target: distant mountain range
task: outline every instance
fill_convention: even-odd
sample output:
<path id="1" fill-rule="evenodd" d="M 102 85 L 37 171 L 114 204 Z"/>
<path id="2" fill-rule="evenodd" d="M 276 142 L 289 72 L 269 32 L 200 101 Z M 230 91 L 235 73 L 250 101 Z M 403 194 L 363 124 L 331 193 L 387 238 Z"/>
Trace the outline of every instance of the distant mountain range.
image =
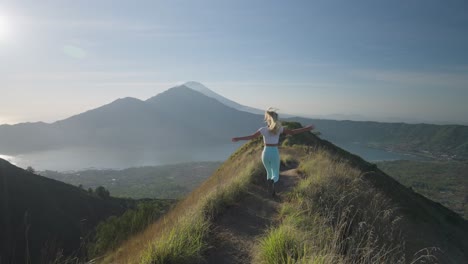
<path id="1" fill-rule="evenodd" d="M 263 111 L 236 103 L 214 92 L 197 82 L 189 82 L 170 89 L 144 101 L 129 97 L 120 99 L 98 108 L 49 124 L 42 122 L 0 126 L 0 153 L 12 155 L 31 152 L 79 146 L 86 146 L 128 149 L 200 148 L 230 143 L 230 137 L 250 134 L 263 125 Z M 356 121 L 343 121 L 301 118 L 292 118 L 281 114 L 283 119 L 315 124 L 323 137 L 334 142 L 353 142 L 377 148 L 416 153 L 434 157 L 459 158 L 468 158 L 468 126 L 368 122 Z"/>
<path id="2" fill-rule="evenodd" d="M 344 120 L 351 121 L 362 121 L 366 122 L 370 121 L 388 123 L 398 123 L 419 124 L 424 123 L 428 124 L 445 125 L 452 125 L 456 124 L 461 125 L 468 125 L 468 122 L 461 120 L 431 120 L 427 119 L 415 118 L 400 116 L 373 116 L 371 112 L 369 115 L 351 114 L 346 114 L 334 113 L 336 114 L 314 115 L 294 115 L 297 116 L 301 116 L 307 118 L 318 119 L 335 120 L 340 121 Z"/>
<path id="3" fill-rule="evenodd" d="M 77 187 L 37 175 L 19 168 L 0 158 L 0 263 L 53 263 L 58 257 L 58 253 L 62 251 L 66 257 L 73 253 L 80 254 L 79 250 L 89 234 L 99 222 L 112 215 L 120 215 L 127 209 L 136 205 L 135 201 L 126 199 L 118 199 L 109 197 L 103 198 Z"/>
<path id="4" fill-rule="evenodd" d="M 410 153 L 430 158 L 441 159 L 468 159 L 468 126 L 458 125 L 409 124 L 403 123 L 392 123 L 352 121 L 342 120 L 344 121 L 297 118 L 293 118 L 289 120 L 292 120 L 303 123 L 312 122 L 321 131 L 324 138 L 338 144 L 343 143 L 352 143 L 364 145 L 372 148 L 383 149 L 397 152 Z"/>
<path id="5" fill-rule="evenodd" d="M 117 100 L 111 103 L 51 124 L 41 123 L 26 123 L 14 125 L 0 125 L 0 149 L 2 154 L 14 154 L 73 146 L 95 146 L 119 148 L 138 148 L 197 147 L 225 143 L 229 143 L 232 137 L 249 133 L 263 124 L 263 116 L 253 114 L 235 109 L 227 106 L 215 99 L 182 85 L 168 90 L 144 101 L 130 97 Z"/>

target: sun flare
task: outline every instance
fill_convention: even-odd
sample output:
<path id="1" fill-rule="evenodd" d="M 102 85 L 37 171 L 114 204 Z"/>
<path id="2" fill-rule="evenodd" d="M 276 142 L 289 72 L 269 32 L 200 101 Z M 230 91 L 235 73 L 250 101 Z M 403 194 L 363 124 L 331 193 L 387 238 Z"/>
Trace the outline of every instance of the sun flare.
<path id="1" fill-rule="evenodd" d="M 9 26 L 7 18 L 5 16 L 1 16 L 0 14 L 0 41 L 4 40 L 8 37 L 9 33 Z"/>

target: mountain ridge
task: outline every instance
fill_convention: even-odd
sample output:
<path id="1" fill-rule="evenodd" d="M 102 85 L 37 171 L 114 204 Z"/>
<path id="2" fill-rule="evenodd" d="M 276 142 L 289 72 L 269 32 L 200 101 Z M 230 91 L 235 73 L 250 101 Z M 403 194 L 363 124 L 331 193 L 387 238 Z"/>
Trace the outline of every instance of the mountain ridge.
<path id="1" fill-rule="evenodd" d="M 231 100 L 216 93 L 208 88 L 202 84 L 198 82 L 192 81 L 190 81 L 183 84 L 182 85 L 199 92 L 209 97 L 213 98 L 226 105 L 230 107 L 238 110 L 255 114 L 263 115 L 264 114 L 264 110 L 258 109 L 256 108 L 243 105 Z"/>
<path id="2" fill-rule="evenodd" d="M 127 199 L 118 199 L 107 197 L 99 197 L 75 186 L 37 175 L 19 168 L 0 158 L 0 181 L 2 185 L 0 192 L 1 202 L 0 227 L 0 261 L 7 263 L 25 263 L 29 260 L 38 263 L 40 259 L 45 262 L 55 261 L 61 252 L 67 256 L 74 254 L 79 255 L 83 254 L 80 247 L 93 228 L 101 221 L 112 215 L 120 215 L 127 209 L 136 205 L 134 201 Z"/>
<path id="3" fill-rule="evenodd" d="M 179 85 L 145 100 L 128 97 L 117 99 L 110 103 L 50 124 L 42 122 L 0 126 L 0 147 L 2 154 L 13 155 L 34 151 L 39 151 L 77 146 L 95 146 L 125 149 L 130 148 L 155 149 L 167 147 L 183 147 L 196 148 L 228 143 L 231 137 L 250 134 L 264 124 L 262 115 L 257 115 L 236 109 L 202 93 L 184 85 Z M 281 119 L 314 124 L 324 138 L 337 142 L 343 141 L 351 143 L 358 142 L 368 146 L 392 151 L 411 152 L 432 158 L 450 158 L 454 155 L 461 159 L 468 159 L 468 126 L 432 125 L 354 121 L 340 121 L 283 117 L 280 112 Z"/>
<path id="4" fill-rule="evenodd" d="M 468 222 L 455 213 L 441 205 L 426 198 L 405 187 L 363 159 L 309 133 L 281 138 L 282 171 L 287 170 L 290 163 L 298 167 L 298 183 L 285 189 L 278 186 L 279 197 L 275 198 L 265 195 L 267 187 L 264 168 L 260 161 L 260 155 L 263 148 L 260 138 L 250 141 L 240 148 L 208 179 L 182 201 L 161 220 L 142 233 L 121 246 L 119 250 L 105 257 L 104 264 L 117 261 L 147 263 L 183 263 L 189 260 L 193 263 L 228 263 L 263 262 L 278 263 L 287 261 L 307 263 L 319 259 L 326 263 L 443 263 L 465 263 L 468 257 L 465 250 L 468 246 Z M 254 232 L 238 228 L 255 223 L 259 224 Z M 269 243 L 278 243 L 273 251 L 263 248 Z M 267 223 L 254 220 L 265 217 L 272 220 Z M 255 244 L 242 244 L 244 238 Z M 212 252 L 224 252 L 213 257 Z M 236 225 L 228 221 L 234 217 Z M 429 249 L 427 255 L 420 250 Z M 295 124 L 285 124 L 296 129 Z M 249 206 L 249 210 L 237 206 Z M 270 208 L 273 202 L 280 203 Z M 440 248 L 432 252 L 431 247 Z"/>
<path id="5" fill-rule="evenodd" d="M 184 86 L 172 88 L 144 101 L 128 97 L 115 100 L 108 104 L 99 107 L 50 124 L 42 123 L 39 128 L 32 125 L 13 125 L 0 130 L 0 148 L 3 154 L 16 154 L 31 151 L 37 151 L 70 146 L 83 146 L 132 147 L 154 148 L 168 146 L 178 147 L 182 146 L 193 147 L 218 144 L 229 142 L 230 138 L 238 134 L 250 133 L 249 127 L 258 127 L 262 122 L 262 117 L 245 112 L 241 112 L 226 106 L 216 100 Z M 232 123 L 237 126 L 229 128 L 228 123 Z M 192 131 L 189 137 L 185 131 Z M 189 116 L 195 113 L 199 114 L 196 116 Z"/>
<path id="6" fill-rule="evenodd" d="M 369 121 L 361 122 L 345 120 L 314 120 L 302 118 L 290 118 L 289 120 L 304 123 L 312 122 L 321 131 L 324 138 L 337 143 L 348 142 L 353 142 L 379 149 L 386 149 L 390 151 L 406 153 L 410 153 L 428 158 L 437 159 L 459 159 L 464 160 L 468 159 L 468 126 L 458 125 L 411 124 L 401 123 L 384 123 L 373 121 Z"/>

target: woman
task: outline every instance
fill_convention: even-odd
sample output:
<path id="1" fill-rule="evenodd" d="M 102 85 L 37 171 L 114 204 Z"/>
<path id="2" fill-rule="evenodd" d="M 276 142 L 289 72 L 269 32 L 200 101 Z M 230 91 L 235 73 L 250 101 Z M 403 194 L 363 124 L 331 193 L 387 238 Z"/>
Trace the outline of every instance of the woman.
<path id="1" fill-rule="evenodd" d="M 310 125 L 303 128 L 291 130 L 282 127 L 278 119 L 278 115 L 275 111 L 270 108 L 265 113 L 265 120 L 268 126 L 259 128 L 254 134 L 248 136 L 231 138 L 234 143 L 240 140 L 250 140 L 262 135 L 264 143 L 264 148 L 262 154 L 262 161 L 267 172 L 267 178 L 269 186 L 271 186 L 271 191 L 273 196 L 275 195 L 274 184 L 279 180 L 280 160 L 278 148 L 279 138 L 280 134 L 283 133 L 287 135 L 292 135 L 312 130 L 314 127 Z"/>

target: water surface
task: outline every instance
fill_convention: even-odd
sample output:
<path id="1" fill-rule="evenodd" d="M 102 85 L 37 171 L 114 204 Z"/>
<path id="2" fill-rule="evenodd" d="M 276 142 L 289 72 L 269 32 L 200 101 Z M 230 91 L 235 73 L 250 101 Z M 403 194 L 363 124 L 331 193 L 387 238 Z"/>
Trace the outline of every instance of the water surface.
<path id="1" fill-rule="evenodd" d="M 244 143 L 232 143 L 211 147 L 180 149 L 153 149 L 149 150 L 135 149 L 131 150 L 125 149 L 109 149 L 88 147 L 72 148 L 35 152 L 14 156 L 0 155 L 0 157 L 20 167 L 24 168 L 31 166 L 37 170 L 51 170 L 64 171 L 90 169 L 122 169 L 131 167 L 148 166 L 152 166 L 181 163 L 186 162 L 209 161 L 224 161 L 239 147 Z M 338 146 L 371 162 L 389 160 L 410 159 L 414 159 L 417 157 L 409 155 L 371 148 L 355 143 L 334 143 Z"/>

